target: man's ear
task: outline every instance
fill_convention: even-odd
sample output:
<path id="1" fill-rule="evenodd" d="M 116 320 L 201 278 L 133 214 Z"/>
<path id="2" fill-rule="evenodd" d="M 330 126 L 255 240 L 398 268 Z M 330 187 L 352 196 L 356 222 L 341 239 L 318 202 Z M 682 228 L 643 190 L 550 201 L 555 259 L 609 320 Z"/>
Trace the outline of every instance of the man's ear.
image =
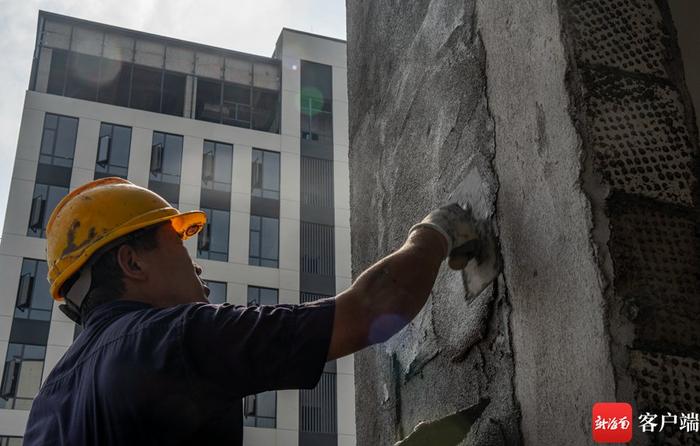
<path id="1" fill-rule="evenodd" d="M 138 281 L 146 280 L 148 276 L 147 271 L 147 266 L 143 259 L 135 249 L 131 246 L 125 244 L 118 247 L 116 254 L 116 260 L 125 278 L 127 278 Z"/>

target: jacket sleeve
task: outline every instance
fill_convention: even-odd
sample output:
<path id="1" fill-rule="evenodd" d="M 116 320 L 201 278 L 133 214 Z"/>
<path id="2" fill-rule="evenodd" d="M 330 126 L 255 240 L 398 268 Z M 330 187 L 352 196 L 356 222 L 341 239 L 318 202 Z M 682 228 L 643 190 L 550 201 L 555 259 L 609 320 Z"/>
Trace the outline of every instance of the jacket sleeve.
<path id="1" fill-rule="evenodd" d="M 320 378 L 326 361 L 332 331 L 335 307 L 335 299 L 326 299 L 315 303 L 299 305 L 246 306 L 199 304 L 192 305 L 183 315 L 182 328 L 183 349 L 186 363 L 195 379 L 217 385 L 232 397 L 239 397 L 265 391 L 298 388 L 313 388 Z"/>

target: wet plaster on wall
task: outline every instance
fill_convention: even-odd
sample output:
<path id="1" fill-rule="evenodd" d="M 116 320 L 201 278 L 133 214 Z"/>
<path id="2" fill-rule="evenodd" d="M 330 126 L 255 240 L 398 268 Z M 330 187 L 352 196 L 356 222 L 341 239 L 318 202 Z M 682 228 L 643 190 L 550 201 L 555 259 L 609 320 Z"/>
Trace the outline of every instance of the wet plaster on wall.
<path id="1" fill-rule="evenodd" d="M 585 177 L 585 157 L 582 138 L 576 127 L 578 116 L 571 102 L 567 73 L 570 54 L 562 31 L 559 6 L 556 1 L 527 0 L 518 2 L 481 0 L 477 2 L 478 30 L 485 44 L 489 109 L 493 117 L 496 146 L 494 164 L 499 183 L 497 217 L 504 264 L 504 271 L 512 308 L 510 321 L 515 365 L 515 391 L 522 415 L 521 430 L 524 444 L 590 444 L 590 408 L 594 402 L 615 400 L 614 372 L 611 363 L 605 299 L 608 272 L 601 268 L 608 260 L 598 258 L 597 244 L 607 237 L 604 228 L 597 235 L 595 225 L 604 191 L 597 190 L 598 180 Z M 588 180 L 592 186 L 594 205 L 584 189 Z"/>
<path id="2" fill-rule="evenodd" d="M 498 184 L 493 172 L 494 136 L 486 95 L 484 50 L 474 26 L 474 2 L 459 0 L 409 2 L 377 1 L 347 3 L 351 148 L 350 146 L 352 256 L 354 278 L 378 259 L 402 245 L 409 228 L 432 209 L 454 198 L 473 203 L 479 216 L 494 216 Z M 487 398 L 491 401 L 465 441 L 471 444 L 518 444 L 518 410 L 513 396 L 513 366 L 508 325 L 510 306 L 505 283 L 501 278 L 475 299 L 466 302 L 462 276 L 443 266 L 427 305 L 410 325 L 384 345 L 376 346 L 356 355 L 357 440 L 359 445 L 388 445 L 408 435 L 421 420 L 439 420 Z"/>

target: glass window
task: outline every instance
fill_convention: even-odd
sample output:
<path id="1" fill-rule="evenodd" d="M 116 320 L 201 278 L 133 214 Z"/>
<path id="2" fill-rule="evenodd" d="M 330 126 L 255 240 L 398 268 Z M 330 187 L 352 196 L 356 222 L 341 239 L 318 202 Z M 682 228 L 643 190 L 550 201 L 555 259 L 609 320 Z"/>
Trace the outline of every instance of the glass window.
<path id="1" fill-rule="evenodd" d="M 123 178 L 127 176 L 131 137 L 131 128 L 117 125 L 102 123 L 99 135 L 97 157 L 95 168 L 95 178 L 101 178 L 109 176 L 117 176 Z"/>
<path id="2" fill-rule="evenodd" d="M 229 211 L 215 209 L 201 208 L 207 215 L 207 222 L 204 228 L 198 235 L 198 248 L 197 257 L 213 260 L 228 261 L 229 227 L 230 214 Z"/>
<path id="3" fill-rule="evenodd" d="M 65 50 L 53 49 L 51 51 L 51 61 L 49 71 L 49 76 L 47 88 L 47 93 L 59 95 L 63 95 L 65 86 L 66 77 L 66 73 L 68 65 L 68 54 Z"/>
<path id="4" fill-rule="evenodd" d="M 266 198 L 279 199 L 280 187 L 280 153 L 256 149 L 252 149 L 252 169 L 251 180 L 252 178 L 251 192 L 252 196 Z"/>
<path id="5" fill-rule="evenodd" d="M 219 191 L 230 192 L 231 188 L 232 176 L 233 146 L 229 144 L 218 143 L 211 141 L 204 141 L 202 177 L 202 185 L 203 189 L 217 190 Z"/>
<path id="6" fill-rule="evenodd" d="M 152 142 L 151 159 L 149 181 L 149 188 L 170 202 L 173 207 L 176 207 L 179 199 L 179 189 L 182 164 L 182 158 L 183 136 L 168 134 L 160 132 L 154 132 Z"/>
<path id="7" fill-rule="evenodd" d="M 229 125 L 246 128 L 250 128 L 251 124 L 251 87 L 249 86 L 226 82 L 224 83 L 223 104 L 223 123 Z"/>
<path id="8" fill-rule="evenodd" d="M 43 238 L 45 237 L 46 224 L 55 207 L 64 196 L 68 194 L 68 188 L 59 186 L 36 183 L 32 197 L 31 206 L 30 217 L 27 234 L 29 236 Z"/>
<path id="9" fill-rule="evenodd" d="M 209 302 L 213 304 L 221 304 L 227 302 L 226 292 L 227 294 L 227 283 L 223 282 L 204 280 L 205 283 L 210 290 L 210 293 L 208 297 Z"/>
<path id="10" fill-rule="evenodd" d="M 301 139 L 331 143 L 333 134 L 332 123 L 332 70 L 330 66 L 306 61 L 301 62 Z"/>
<path id="11" fill-rule="evenodd" d="M 279 132 L 279 92 L 276 91 L 253 88 L 253 118 L 252 129 L 270 132 Z"/>
<path id="12" fill-rule="evenodd" d="M 244 408 L 244 426 L 264 428 L 276 428 L 276 392 L 270 391 L 245 397 L 243 402 Z"/>
<path id="13" fill-rule="evenodd" d="M 210 80 L 202 78 L 197 78 L 197 85 L 195 119 L 219 123 L 221 122 L 221 114 L 222 86 L 220 81 Z"/>
<path id="14" fill-rule="evenodd" d="M 47 266 L 46 262 L 32 259 L 23 259 L 17 295 L 17 300 L 13 318 L 20 319 L 37 320 L 50 322 L 53 305 L 53 301 L 49 293 L 49 285 L 46 279 L 47 275 Z"/>
<path id="15" fill-rule="evenodd" d="M 165 71 L 163 81 L 162 108 L 161 113 L 178 116 L 183 116 L 186 79 L 185 75 Z"/>
<path id="16" fill-rule="evenodd" d="M 162 155 L 159 161 L 152 158 L 150 178 L 155 180 L 177 184 L 180 182 L 183 140 L 182 136 L 162 133 L 160 132 L 154 132 L 153 137 L 153 146 L 162 147 Z"/>
<path id="17" fill-rule="evenodd" d="M 48 289 L 46 262 L 32 259 L 23 259 L 13 319 L 0 388 L 0 408 L 28 410 L 40 387 L 53 304 Z"/>
<path id="18" fill-rule="evenodd" d="M 97 98 L 97 92 L 99 83 L 100 57 L 77 53 L 70 53 L 69 60 L 69 66 L 65 91 L 65 96 L 80 99 L 95 101 Z"/>
<path id="19" fill-rule="evenodd" d="M 161 90 L 162 70 L 136 65 L 133 68 L 130 107 L 147 111 L 160 112 Z"/>
<path id="20" fill-rule="evenodd" d="M 301 65 L 300 82 L 303 96 L 305 89 L 313 89 L 317 91 L 320 98 L 324 100 L 332 100 L 332 67 L 329 65 L 306 61 L 302 61 Z"/>
<path id="21" fill-rule="evenodd" d="M 104 103 L 121 106 L 129 106 L 129 94 L 131 79 L 132 64 L 125 62 L 103 58 L 101 61 L 101 80 L 98 93 L 98 101 Z"/>
<path id="22" fill-rule="evenodd" d="M 47 113 L 45 116 L 39 159 L 39 163 L 72 168 L 76 140 L 77 136 L 78 119 L 70 117 L 51 114 Z"/>
<path id="23" fill-rule="evenodd" d="M 252 286 L 248 286 L 247 291 L 247 305 L 276 305 L 279 303 L 278 296 L 278 289 L 260 287 Z"/>
<path id="24" fill-rule="evenodd" d="M 250 217 L 249 261 L 249 265 L 253 265 L 277 268 L 279 255 L 279 219 L 252 215 Z"/>

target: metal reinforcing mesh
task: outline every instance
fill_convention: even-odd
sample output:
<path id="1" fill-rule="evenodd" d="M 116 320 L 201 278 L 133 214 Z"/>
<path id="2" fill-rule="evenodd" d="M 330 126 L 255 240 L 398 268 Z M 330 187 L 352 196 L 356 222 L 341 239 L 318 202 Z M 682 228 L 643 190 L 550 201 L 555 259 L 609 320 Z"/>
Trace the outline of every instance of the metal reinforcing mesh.
<path id="1" fill-rule="evenodd" d="M 692 189 L 695 185 L 693 150 L 689 133 L 685 125 L 685 111 L 679 95 L 676 90 L 667 85 L 630 78 L 596 73 L 589 74 L 589 93 L 587 110 L 597 167 L 602 170 L 613 189 L 681 205 L 692 206 Z"/>
<path id="2" fill-rule="evenodd" d="M 630 355 L 630 372 L 638 384 L 637 405 L 637 413 L 649 412 L 658 414 L 657 422 L 660 422 L 661 416 L 670 413 L 678 416 L 682 413 L 698 412 L 700 405 L 700 364 L 697 360 L 693 359 L 648 352 L 632 351 Z M 679 432 L 679 425 L 665 427 L 663 432 L 658 432 L 661 442 L 652 444 L 674 445 L 696 444 L 698 434 L 694 432 Z"/>
<path id="3" fill-rule="evenodd" d="M 611 247 L 615 268 L 615 292 L 621 297 L 634 303 L 638 310 L 635 325 L 637 347 L 681 351 L 696 347 L 700 334 L 700 324 L 696 321 L 700 310 L 698 294 L 700 287 L 700 266 L 698 262 L 700 247 L 695 222 L 690 219 L 656 210 L 652 207 L 626 205 L 611 216 L 612 237 Z"/>
<path id="4" fill-rule="evenodd" d="M 626 71 L 650 74 L 666 77 L 665 58 L 667 53 L 663 43 L 666 36 L 660 14 L 654 0 L 600 0 L 598 1 L 580 1 L 572 2 L 570 12 L 576 35 L 578 57 L 581 62 L 617 68 Z"/>

